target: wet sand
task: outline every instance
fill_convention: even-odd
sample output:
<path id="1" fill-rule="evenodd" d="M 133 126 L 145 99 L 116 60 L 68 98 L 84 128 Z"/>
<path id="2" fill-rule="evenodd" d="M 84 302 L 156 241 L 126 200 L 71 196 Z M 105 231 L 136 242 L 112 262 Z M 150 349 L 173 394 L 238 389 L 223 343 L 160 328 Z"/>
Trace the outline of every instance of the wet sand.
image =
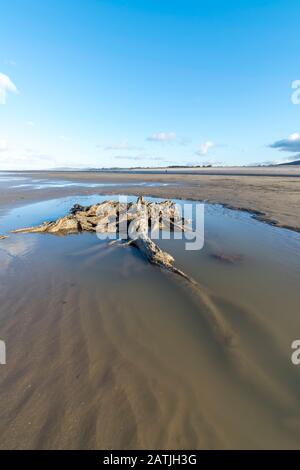
<path id="1" fill-rule="evenodd" d="M 232 208 L 250 211 L 261 220 L 278 226 L 300 231 L 300 171 L 299 167 L 291 167 L 202 169 L 192 170 L 170 170 L 166 173 L 160 170 L 124 172 L 26 172 L 15 173 L 15 175 L 31 177 L 46 181 L 50 179 L 61 180 L 67 180 L 80 183 L 111 183 L 118 184 L 118 187 L 84 187 L 78 188 L 74 186 L 63 188 L 50 188 L 39 191 L 18 187 L 11 189 L 7 187 L 5 192 L 0 191 L 0 212 L 4 205 L 22 204 L 28 202 L 75 194 L 116 194 L 143 195 L 168 198 L 177 198 L 220 203 Z M 161 186 L 151 187 L 137 185 L 141 182 L 162 184 Z M 137 187 L 133 186 L 136 181 Z"/>
<path id="2" fill-rule="evenodd" d="M 260 223 L 241 212 L 229 211 L 218 206 L 209 206 L 207 210 L 205 248 L 199 252 L 184 251 L 182 241 L 161 240 L 159 245 L 175 256 L 177 265 L 196 279 L 201 287 L 200 291 L 190 289 L 184 282 L 150 265 L 132 248 L 109 247 L 90 233 L 65 237 L 36 234 L 16 234 L 0 242 L 0 336 L 7 344 L 7 365 L 0 368 L 0 447 L 4 449 L 129 449 L 133 448 L 184 449 L 300 448 L 299 368 L 290 363 L 291 343 L 300 336 L 299 306 L 300 234 Z M 21 207 L 32 195 L 41 200 L 61 195 L 62 188 L 28 191 L 28 199 L 17 200 L 13 212 L 11 203 L 5 207 L 0 220 L 0 233 L 64 213 L 73 201 L 58 200 Z M 214 255 L 219 251 L 236 256 L 236 263 L 228 264 Z M 166 188 L 142 188 L 153 192 Z M 67 192 L 82 192 L 72 187 Z"/>

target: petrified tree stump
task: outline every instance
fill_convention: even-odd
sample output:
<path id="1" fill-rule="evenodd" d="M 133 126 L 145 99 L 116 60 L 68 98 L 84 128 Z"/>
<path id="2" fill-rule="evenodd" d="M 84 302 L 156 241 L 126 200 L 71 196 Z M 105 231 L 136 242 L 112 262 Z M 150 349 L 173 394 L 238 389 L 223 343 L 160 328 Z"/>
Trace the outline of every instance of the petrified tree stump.
<path id="1" fill-rule="evenodd" d="M 127 244 L 137 247 L 151 263 L 174 272 L 188 279 L 190 278 L 174 266 L 174 258 L 168 253 L 160 249 L 158 245 L 149 237 L 149 230 L 167 229 L 184 231 L 187 230 L 187 222 L 181 216 L 178 207 L 173 201 L 167 200 L 160 203 L 148 202 L 141 195 L 136 202 L 127 204 L 111 200 L 89 206 L 83 206 L 76 204 L 72 207 L 69 214 L 54 221 L 45 222 L 40 226 L 24 228 L 12 231 L 15 233 L 48 233 L 65 235 L 77 233 L 85 231 L 103 233 L 117 233 L 122 230 L 126 229 Z"/>

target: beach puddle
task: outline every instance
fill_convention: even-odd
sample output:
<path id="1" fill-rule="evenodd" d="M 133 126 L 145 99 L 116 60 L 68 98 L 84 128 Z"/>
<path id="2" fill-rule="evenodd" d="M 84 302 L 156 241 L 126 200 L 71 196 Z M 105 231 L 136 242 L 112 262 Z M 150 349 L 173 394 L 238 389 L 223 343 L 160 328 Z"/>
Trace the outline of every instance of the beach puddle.
<path id="1" fill-rule="evenodd" d="M 76 181 L 57 179 L 37 179 L 30 176 L 15 176 L 16 173 L 0 172 L 0 184 L 9 188 L 14 189 L 36 190 L 66 188 L 70 187 L 89 188 L 99 188 L 130 187 L 152 187 L 173 186 L 177 184 L 175 183 L 146 182 L 144 181 L 115 183 L 107 182 L 109 183 L 87 182 L 78 180 Z"/>
<path id="2" fill-rule="evenodd" d="M 153 448 L 161 449 L 272 448 L 300 448 L 300 406 L 299 402 L 300 368 L 291 363 L 291 343 L 300 337 L 299 294 L 300 260 L 300 234 L 266 225 L 255 220 L 248 214 L 205 204 L 205 244 L 201 251 L 185 251 L 185 240 L 158 240 L 159 246 L 173 255 L 177 266 L 197 281 L 200 290 L 191 288 L 177 276 L 148 264 L 137 250 L 131 247 L 110 246 L 94 234 L 86 233 L 62 237 L 46 234 L 15 234 L 0 242 L 0 339 L 6 342 L 7 364 L 0 367 L 0 448 L 51 448 L 108 449 Z M 86 205 L 117 197 L 96 195 L 64 198 L 41 202 L 14 209 L 0 218 L 0 234 L 7 234 L 10 230 L 38 224 L 65 215 L 75 203 Z M 228 341 L 215 333 L 221 324 L 228 334 Z"/>

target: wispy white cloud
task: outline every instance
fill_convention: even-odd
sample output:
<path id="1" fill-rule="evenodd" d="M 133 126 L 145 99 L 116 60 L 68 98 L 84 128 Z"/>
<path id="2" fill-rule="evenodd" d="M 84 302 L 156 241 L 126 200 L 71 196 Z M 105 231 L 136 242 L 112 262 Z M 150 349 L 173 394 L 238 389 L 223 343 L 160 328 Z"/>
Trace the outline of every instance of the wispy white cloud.
<path id="1" fill-rule="evenodd" d="M 300 134 L 298 133 L 293 133 L 286 139 L 284 139 L 277 141 L 270 145 L 271 148 L 278 149 L 279 151 L 283 151 L 296 152 L 296 153 L 300 152 Z"/>
<path id="2" fill-rule="evenodd" d="M 196 154 L 200 156 L 204 156 L 207 155 L 210 149 L 216 146 L 214 142 L 210 141 L 205 141 L 207 142 L 202 143 L 199 148 L 196 152 Z"/>
<path id="3" fill-rule="evenodd" d="M 35 151 L 32 149 L 23 150 L 19 147 L 15 147 L 14 149 L 9 148 L 7 152 L 0 152 L 0 170 L 26 170 L 45 169 L 49 169 L 57 167 L 67 166 L 67 164 L 55 156 L 50 154 L 37 151 Z"/>
<path id="4" fill-rule="evenodd" d="M 2 73 L 0 73 L 0 104 L 5 104 L 6 102 L 6 98 L 7 92 L 18 93 L 18 91 L 15 85 L 10 78 L 6 75 Z"/>
<path id="5" fill-rule="evenodd" d="M 121 160 L 135 160 L 133 161 L 141 160 L 141 157 L 138 155 L 135 156 L 131 155 L 117 155 L 113 157 L 114 159 Z"/>
<path id="6" fill-rule="evenodd" d="M 115 144 L 106 145 L 102 146 L 103 145 L 99 145 L 96 147 L 104 148 L 104 150 L 123 150 L 127 151 L 138 150 L 142 150 L 141 148 L 130 144 L 129 143 L 127 140 L 124 140 L 120 142 Z"/>
<path id="7" fill-rule="evenodd" d="M 127 160 L 125 159 L 132 160 L 152 160 L 157 158 L 151 154 L 144 152 L 134 155 L 116 155 L 112 158 L 123 160 Z"/>
<path id="8" fill-rule="evenodd" d="M 159 142 L 163 142 L 161 143 L 175 141 L 176 139 L 176 133 L 172 132 L 158 132 L 160 133 L 155 133 L 151 136 L 147 138 L 148 141 Z"/>
<path id="9" fill-rule="evenodd" d="M 300 160 L 300 153 L 299 153 L 295 155 L 294 154 L 287 157 L 285 160 L 287 162 L 297 161 Z"/>

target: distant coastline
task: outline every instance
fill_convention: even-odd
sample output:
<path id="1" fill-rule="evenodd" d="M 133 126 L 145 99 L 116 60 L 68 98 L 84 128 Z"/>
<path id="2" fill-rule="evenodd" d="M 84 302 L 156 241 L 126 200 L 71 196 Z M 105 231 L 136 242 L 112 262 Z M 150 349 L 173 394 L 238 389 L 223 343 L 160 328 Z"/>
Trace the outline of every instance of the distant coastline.
<path id="1" fill-rule="evenodd" d="M 31 202 L 74 195 L 103 194 L 124 194 L 138 196 L 150 196 L 174 199 L 183 199 L 201 201 L 224 205 L 233 209 L 249 211 L 260 220 L 279 227 L 300 231 L 300 209 L 298 195 L 300 191 L 300 166 L 288 166 L 264 167 L 232 167 L 214 168 L 148 169 L 84 170 L 69 171 L 71 170 L 9 172 L 13 176 L 31 178 L 44 181 L 57 180 L 61 182 L 60 186 L 41 190 L 25 188 L 27 186 L 13 187 L 8 187 L 0 194 L 0 207 L 16 204 L 21 205 Z M 63 185 L 66 181 L 73 184 Z M 141 182 L 147 183 L 141 186 Z"/>

